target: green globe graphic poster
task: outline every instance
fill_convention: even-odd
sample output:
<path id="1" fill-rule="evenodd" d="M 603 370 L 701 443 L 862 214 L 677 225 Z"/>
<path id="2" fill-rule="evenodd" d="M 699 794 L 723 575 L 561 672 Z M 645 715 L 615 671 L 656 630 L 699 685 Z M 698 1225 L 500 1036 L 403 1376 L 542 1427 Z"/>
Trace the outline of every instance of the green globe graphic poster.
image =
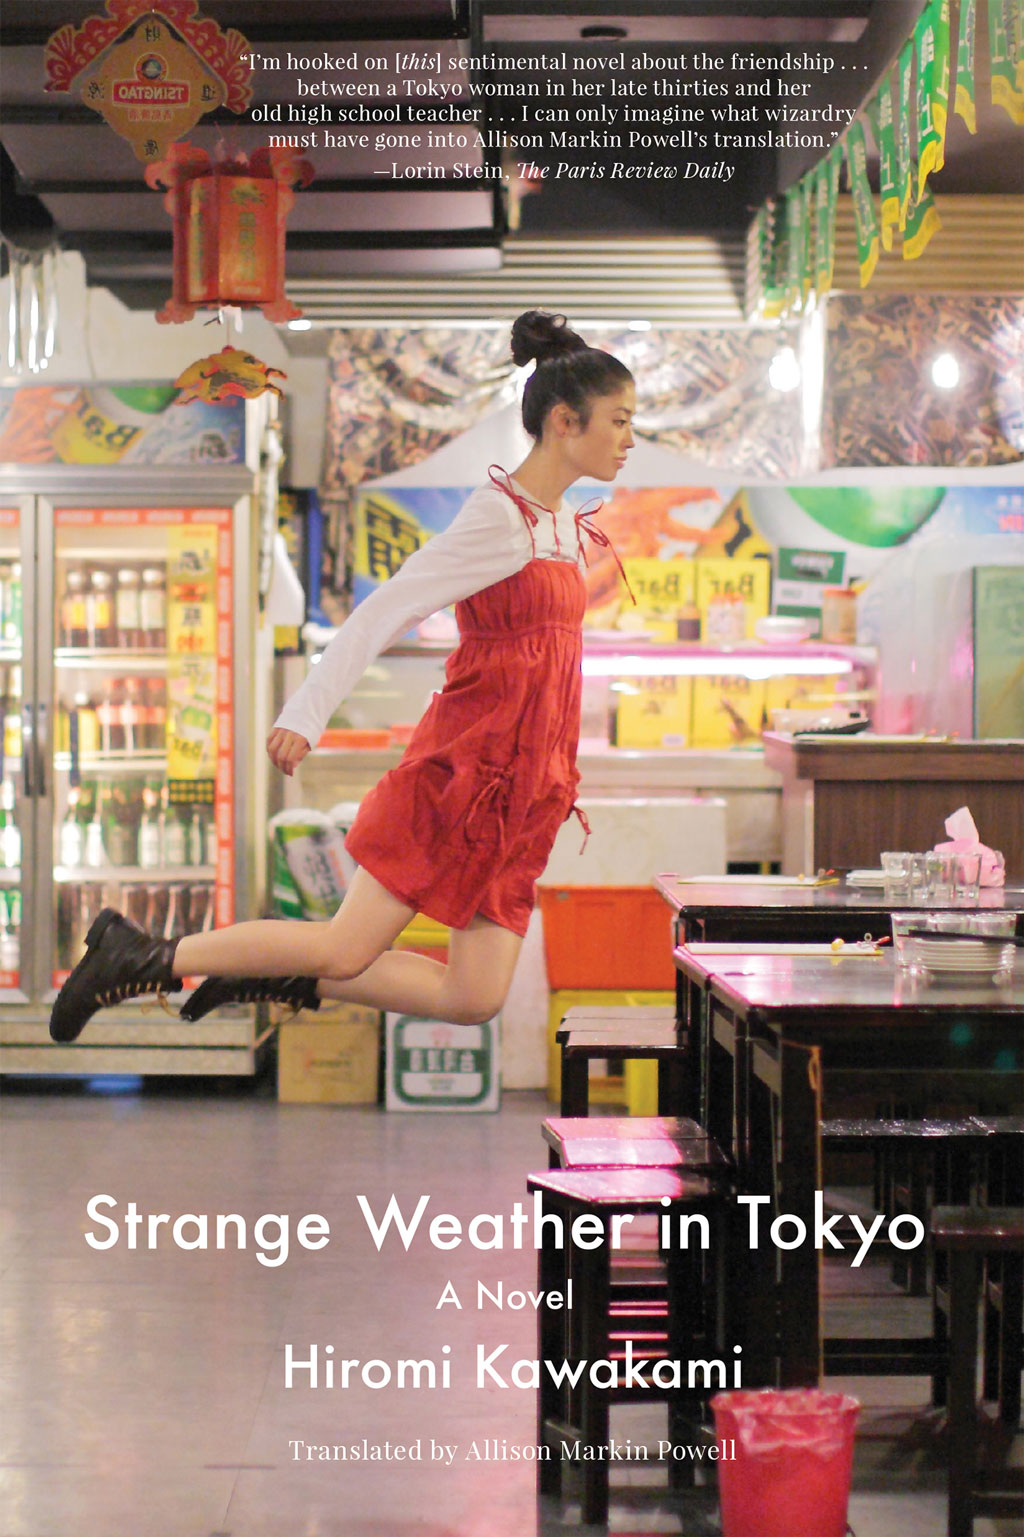
<path id="1" fill-rule="evenodd" d="M 822 527 L 848 541 L 871 547 L 889 547 L 902 544 L 925 523 L 942 501 L 946 490 L 936 487 L 901 488 L 897 489 L 866 487 L 819 487 L 815 488 L 790 488 L 790 495 L 795 503 Z"/>

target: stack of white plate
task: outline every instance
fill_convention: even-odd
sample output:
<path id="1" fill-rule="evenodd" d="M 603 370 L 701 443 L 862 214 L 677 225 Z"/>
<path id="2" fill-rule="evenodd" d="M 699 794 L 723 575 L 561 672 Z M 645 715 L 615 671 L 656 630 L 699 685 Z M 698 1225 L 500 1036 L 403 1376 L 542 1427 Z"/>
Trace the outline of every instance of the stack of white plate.
<path id="1" fill-rule="evenodd" d="M 908 940 L 909 960 L 912 965 L 938 975 L 977 978 L 991 978 L 1001 972 L 1007 972 L 1013 967 L 1015 947 L 997 938 L 944 938 L 938 934 L 933 938 Z"/>

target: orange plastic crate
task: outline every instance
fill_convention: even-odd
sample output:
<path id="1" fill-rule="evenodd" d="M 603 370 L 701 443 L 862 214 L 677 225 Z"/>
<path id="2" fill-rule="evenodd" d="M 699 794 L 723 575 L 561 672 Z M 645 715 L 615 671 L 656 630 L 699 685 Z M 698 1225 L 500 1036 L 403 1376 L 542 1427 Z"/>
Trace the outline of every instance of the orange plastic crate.
<path id="1" fill-rule="evenodd" d="M 667 904 L 652 887 L 539 887 L 548 977 L 550 988 L 674 989 L 675 971 L 672 955 L 672 914 Z"/>

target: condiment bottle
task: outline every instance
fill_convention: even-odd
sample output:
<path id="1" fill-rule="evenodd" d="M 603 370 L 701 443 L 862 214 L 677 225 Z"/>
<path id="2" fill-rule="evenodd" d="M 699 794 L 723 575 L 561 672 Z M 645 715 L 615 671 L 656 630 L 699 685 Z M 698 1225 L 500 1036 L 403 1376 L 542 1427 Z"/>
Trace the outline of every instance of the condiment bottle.
<path id="1" fill-rule="evenodd" d="M 117 571 L 117 586 L 115 609 L 118 647 L 124 649 L 137 649 L 142 643 L 142 630 L 140 576 L 138 571 L 130 566 Z"/>
<path id="2" fill-rule="evenodd" d="M 66 574 L 66 588 L 60 605 L 60 625 L 61 643 L 64 647 L 81 649 L 89 644 L 86 610 L 86 573 L 73 567 Z"/>
<path id="3" fill-rule="evenodd" d="M 142 646 L 152 649 L 163 649 L 166 645 L 166 582 L 164 570 L 148 566 L 142 570 L 141 612 Z"/>
<path id="4" fill-rule="evenodd" d="M 116 640 L 113 601 L 113 581 L 110 573 L 102 569 L 93 570 L 89 590 L 86 596 L 86 608 L 87 644 L 94 649 L 108 649 L 114 647 Z"/>

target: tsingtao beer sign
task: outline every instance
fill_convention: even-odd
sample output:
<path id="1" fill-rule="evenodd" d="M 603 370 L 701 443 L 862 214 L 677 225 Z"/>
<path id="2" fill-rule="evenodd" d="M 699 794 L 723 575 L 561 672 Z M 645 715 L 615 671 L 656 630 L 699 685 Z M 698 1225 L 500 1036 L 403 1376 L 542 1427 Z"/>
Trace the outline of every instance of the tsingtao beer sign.
<path id="1" fill-rule="evenodd" d="M 90 16 L 79 28 L 67 23 L 51 36 L 44 51 L 48 91 L 68 91 L 76 86 L 84 104 L 101 115 L 111 128 L 131 143 L 137 158 L 151 164 L 164 158 L 170 145 L 188 133 L 203 115 L 223 106 L 238 114 L 248 108 L 253 90 L 247 40 L 235 29 L 222 30 L 214 21 L 197 15 L 197 0 L 107 0 L 107 14 Z"/>

